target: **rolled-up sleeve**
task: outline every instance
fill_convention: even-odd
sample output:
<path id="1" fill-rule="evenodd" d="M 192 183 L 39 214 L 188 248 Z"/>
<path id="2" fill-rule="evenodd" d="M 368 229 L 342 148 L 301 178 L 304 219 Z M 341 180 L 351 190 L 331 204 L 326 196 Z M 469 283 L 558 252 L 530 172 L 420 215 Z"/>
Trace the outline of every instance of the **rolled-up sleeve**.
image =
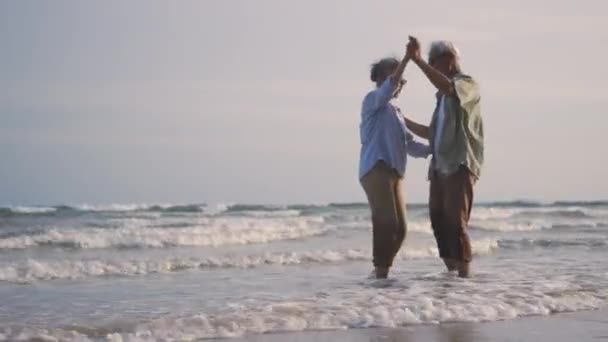
<path id="1" fill-rule="evenodd" d="M 389 77 L 383 82 L 381 86 L 368 94 L 365 98 L 363 103 L 362 110 L 364 116 L 372 115 L 388 103 L 391 99 L 393 95 L 395 89 Z"/>

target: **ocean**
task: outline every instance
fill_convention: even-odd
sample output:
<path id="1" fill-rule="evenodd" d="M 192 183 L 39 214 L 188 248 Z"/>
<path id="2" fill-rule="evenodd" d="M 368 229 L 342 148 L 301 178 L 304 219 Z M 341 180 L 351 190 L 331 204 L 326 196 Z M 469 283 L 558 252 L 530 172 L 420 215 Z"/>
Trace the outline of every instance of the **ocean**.
<path id="1" fill-rule="evenodd" d="M 13 206 L 0 209 L 0 341 L 32 340 L 53 341 L 185 341 L 216 338 L 231 338 L 268 333 L 407 326 L 453 322 L 484 322 L 605 308 L 608 301 L 608 202 L 566 202 L 542 203 L 521 201 L 475 204 L 470 225 L 474 253 L 473 278 L 461 279 L 443 269 L 431 232 L 426 205 L 408 205 L 408 234 L 388 281 L 371 280 L 371 229 L 369 209 L 364 203 L 275 206 L 257 205 L 134 205 L 26 207 Z"/>

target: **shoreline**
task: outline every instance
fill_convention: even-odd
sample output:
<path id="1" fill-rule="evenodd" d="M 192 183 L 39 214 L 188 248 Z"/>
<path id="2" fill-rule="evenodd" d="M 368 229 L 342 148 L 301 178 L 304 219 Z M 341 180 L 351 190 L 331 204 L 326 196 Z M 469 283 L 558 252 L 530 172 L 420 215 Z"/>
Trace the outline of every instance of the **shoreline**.
<path id="1" fill-rule="evenodd" d="M 500 342 L 525 341 L 535 342 L 546 341 L 608 341 L 608 308 L 596 310 L 554 314 L 547 316 L 529 316 L 508 320 L 488 322 L 461 322 L 434 324 L 414 325 L 396 328 L 369 328 L 326 331 L 310 331 L 277 333 L 245 336 L 233 339 L 221 339 L 225 341 L 244 342 L 277 342 L 281 341 L 302 342 L 404 342 L 425 341 L 470 342 L 495 341 Z"/>

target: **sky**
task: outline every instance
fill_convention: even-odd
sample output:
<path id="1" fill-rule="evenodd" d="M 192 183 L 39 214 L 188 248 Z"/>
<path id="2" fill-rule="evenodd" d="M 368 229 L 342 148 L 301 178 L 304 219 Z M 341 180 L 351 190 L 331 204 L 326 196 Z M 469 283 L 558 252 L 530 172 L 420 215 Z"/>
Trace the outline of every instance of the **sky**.
<path id="1" fill-rule="evenodd" d="M 476 189 L 476 199 L 484 201 L 526 199 L 543 201 L 608 199 L 606 140 L 607 119 L 608 3 L 602 0 L 424 1 L 313 0 L 303 1 L 267 0 L 243 1 L 47 1 L 0 1 L 0 204 L 133 203 L 296 203 L 356 202 L 366 200 L 357 178 L 359 151 L 358 129 L 362 97 L 374 86 L 369 80 L 369 65 L 379 57 L 403 55 L 408 35 L 416 35 L 426 47 L 434 39 L 451 39 L 462 52 L 462 69 L 480 82 L 486 143 L 486 162 Z M 434 105 L 434 90 L 414 64 L 406 68 L 408 83 L 398 102 L 403 112 L 419 122 L 429 123 Z M 408 202 L 423 202 L 427 199 L 426 160 L 410 158 L 404 188 Z"/>

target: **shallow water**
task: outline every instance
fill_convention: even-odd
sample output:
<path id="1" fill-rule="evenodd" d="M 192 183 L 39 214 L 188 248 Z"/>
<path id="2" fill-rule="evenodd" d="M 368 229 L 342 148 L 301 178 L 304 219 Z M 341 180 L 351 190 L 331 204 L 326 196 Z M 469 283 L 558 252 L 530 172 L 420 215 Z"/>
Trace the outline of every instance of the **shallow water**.
<path id="1" fill-rule="evenodd" d="M 60 207 L 13 207 L 0 210 L 0 340 L 39 338 L 74 340 L 189 340 L 273 332 L 402 326 L 422 323 L 495 321 L 523 316 L 602 308 L 608 303 L 608 267 L 605 262 L 608 242 L 608 203 L 569 202 L 548 204 L 519 202 L 479 204 L 474 208 L 471 227 L 474 255 L 474 278 L 463 280 L 443 271 L 430 229 L 426 207 L 420 204 L 408 207 L 408 236 L 388 282 L 366 279 L 371 269 L 371 235 L 368 208 L 363 204 L 277 206 L 131 205 Z"/>

